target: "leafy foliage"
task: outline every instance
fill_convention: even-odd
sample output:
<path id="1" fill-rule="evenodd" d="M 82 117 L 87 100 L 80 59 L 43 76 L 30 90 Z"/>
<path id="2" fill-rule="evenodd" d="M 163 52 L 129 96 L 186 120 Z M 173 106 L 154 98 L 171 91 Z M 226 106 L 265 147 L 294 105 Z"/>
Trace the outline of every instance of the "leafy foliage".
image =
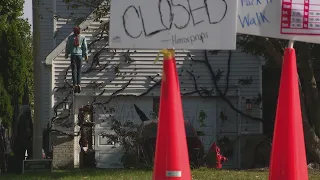
<path id="1" fill-rule="evenodd" d="M 238 43 L 238 47 L 239 47 L 244 50 L 243 51 L 263 58 L 266 60 L 266 64 L 270 66 L 276 66 L 278 61 L 277 59 L 279 55 L 282 56 L 284 49 L 287 45 L 287 41 L 278 39 L 268 38 L 256 36 L 246 35 L 239 35 L 238 38 L 239 39 Z M 277 52 L 276 54 L 273 52 Z"/>
<path id="2" fill-rule="evenodd" d="M 0 117 L 6 121 L 10 121 L 12 117 L 12 108 L 13 104 L 21 104 L 24 91 L 24 85 L 26 80 L 28 80 L 30 97 L 29 99 L 33 99 L 33 65 L 31 37 L 30 26 L 28 22 L 20 17 L 23 13 L 23 8 L 24 0 L 8 0 L 6 1 L 1 1 L 0 5 L 0 67 L 1 90 L 1 98 L 4 97 L 1 101 Z"/>
<path id="3" fill-rule="evenodd" d="M 9 19 L 16 19 L 23 15 L 23 10 L 24 0 L 3 0 L 5 1 L 0 1 L 0 17 L 5 17 Z"/>
<path id="4" fill-rule="evenodd" d="M 125 168 L 139 167 L 139 145 L 140 143 L 137 133 L 138 126 L 131 121 L 128 120 L 124 122 L 120 121 L 122 120 L 117 119 L 113 116 L 107 121 L 110 121 L 112 133 L 101 133 L 102 137 L 108 138 L 108 143 L 114 145 L 118 144 L 122 147 L 124 152 L 121 158 L 121 163 Z M 109 112 L 114 112 L 114 108 L 110 108 Z"/>
<path id="5" fill-rule="evenodd" d="M 1 32 L 0 40 L 2 48 L 0 50 L 0 60 L 1 64 L 0 68 L 0 72 L 4 80 L 4 85 L 11 96 L 15 96 L 18 98 L 18 102 L 21 103 L 21 99 L 23 94 L 25 77 L 26 73 L 26 59 L 24 56 L 24 44 L 17 29 L 18 29 L 17 23 L 11 23 L 6 30 Z"/>
<path id="6" fill-rule="evenodd" d="M 301 104 L 305 138 L 306 142 L 306 147 L 310 159 L 315 162 L 320 163 L 320 120 L 320 96 L 317 84 L 320 79 L 316 77 L 314 73 L 319 71 L 320 45 L 302 42 L 294 42 L 294 49 L 295 47 L 298 68 L 300 93 L 300 100 Z M 272 68 L 276 67 L 277 68 L 281 67 L 282 63 L 282 58 L 284 50 L 287 46 L 288 41 L 278 39 L 261 37 L 246 35 L 241 35 L 239 39 L 239 47 L 243 49 L 246 52 L 265 58 L 267 66 Z M 256 104 L 262 99 L 258 97 Z"/>
<path id="7" fill-rule="evenodd" d="M 206 127 L 205 120 L 207 119 L 207 115 L 202 109 L 199 113 L 199 117 L 198 117 L 197 121 L 200 125 L 200 127 Z"/>
<path id="8" fill-rule="evenodd" d="M 5 88 L 4 87 L 2 78 L 0 77 L 0 110 L 0 118 L 2 122 L 2 123 L 10 125 L 11 121 L 11 118 L 13 114 L 13 109 L 11 105 L 10 98 L 10 97 L 7 92 Z"/>

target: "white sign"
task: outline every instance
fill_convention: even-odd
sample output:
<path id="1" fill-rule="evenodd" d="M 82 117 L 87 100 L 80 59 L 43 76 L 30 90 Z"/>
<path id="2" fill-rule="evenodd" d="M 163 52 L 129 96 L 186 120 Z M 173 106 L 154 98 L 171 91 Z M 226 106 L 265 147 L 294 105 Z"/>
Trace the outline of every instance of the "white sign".
<path id="1" fill-rule="evenodd" d="M 281 21 L 281 33 L 284 34 L 308 35 L 320 35 L 320 1 L 318 0 L 283 0 L 282 2 Z"/>
<path id="2" fill-rule="evenodd" d="M 320 36 L 315 36 L 315 34 L 311 35 L 305 35 L 308 34 L 312 34 L 306 30 L 305 33 L 300 33 L 295 30 L 296 34 L 284 34 L 280 33 L 288 30 L 281 29 L 282 0 L 242 0 L 238 0 L 238 14 L 237 21 L 238 19 L 237 31 L 238 33 L 268 37 L 291 40 L 307 42 L 314 43 L 320 43 Z M 306 0 L 311 2 L 309 8 L 312 8 L 312 3 L 320 4 L 319 0 Z M 294 2 L 300 0 L 288 0 Z M 292 14 L 293 10 L 289 13 Z M 284 1 L 289 1 L 287 0 L 283 0 Z"/>
<path id="3" fill-rule="evenodd" d="M 230 50 L 236 48 L 236 34 L 237 0 L 111 0 L 111 6 L 110 33 L 109 40 L 111 48 L 146 49 L 161 49 L 165 48 L 186 49 L 203 49 Z"/>

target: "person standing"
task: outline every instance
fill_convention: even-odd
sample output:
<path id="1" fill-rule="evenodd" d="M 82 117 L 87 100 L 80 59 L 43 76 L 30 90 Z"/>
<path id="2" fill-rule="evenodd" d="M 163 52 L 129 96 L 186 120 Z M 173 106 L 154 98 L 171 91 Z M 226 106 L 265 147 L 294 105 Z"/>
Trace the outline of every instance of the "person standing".
<path id="1" fill-rule="evenodd" d="M 86 37 L 82 35 L 80 35 L 80 27 L 76 26 L 73 30 L 73 34 L 68 37 L 66 47 L 65 53 L 65 57 L 67 60 L 69 56 L 71 53 L 71 65 L 72 71 L 73 89 L 75 93 L 80 93 L 81 91 L 81 70 L 83 57 L 86 60 L 88 60 L 88 55 Z"/>

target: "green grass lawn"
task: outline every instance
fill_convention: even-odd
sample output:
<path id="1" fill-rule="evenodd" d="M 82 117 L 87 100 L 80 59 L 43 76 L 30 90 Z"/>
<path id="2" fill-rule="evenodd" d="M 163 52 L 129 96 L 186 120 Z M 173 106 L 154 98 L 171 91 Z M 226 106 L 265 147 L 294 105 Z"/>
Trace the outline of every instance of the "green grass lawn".
<path id="1" fill-rule="evenodd" d="M 0 179 L 9 180 L 151 180 L 152 175 L 152 171 L 134 170 L 105 170 L 91 169 L 81 170 L 77 170 L 65 171 L 55 171 L 51 173 L 36 173 L 20 175 L 0 175 Z M 203 168 L 204 169 L 193 170 L 192 175 L 194 180 L 268 180 L 268 171 L 250 170 L 250 171 L 218 170 L 207 169 Z M 320 180 L 320 171 L 309 171 L 309 180 Z"/>

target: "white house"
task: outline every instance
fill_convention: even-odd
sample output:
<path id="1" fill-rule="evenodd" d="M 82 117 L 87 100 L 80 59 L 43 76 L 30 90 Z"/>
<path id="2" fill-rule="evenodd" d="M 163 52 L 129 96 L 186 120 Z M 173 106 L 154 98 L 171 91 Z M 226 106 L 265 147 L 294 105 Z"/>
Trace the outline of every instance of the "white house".
<path id="1" fill-rule="evenodd" d="M 162 62 L 153 63 L 159 51 L 153 50 L 109 50 L 107 44 L 106 32 L 101 32 L 101 28 L 107 23 L 107 18 L 94 21 L 91 17 L 92 9 L 82 7 L 78 9 L 69 8 L 63 0 L 44 0 L 41 6 L 40 33 L 41 44 L 39 57 L 43 60 L 42 72 L 41 115 L 43 128 L 47 128 L 48 123 L 53 128 L 71 134 L 78 132 L 79 128 L 76 124 L 78 108 L 90 102 L 104 90 L 104 92 L 97 101 L 104 102 L 106 107 L 111 107 L 115 109 L 114 115 L 121 120 L 130 120 L 136 123 L 141 122 L 133 107 L 133 103 L 137 105 L 151 118 L 157 106 L 159 95 L 159 81 L 161 77 L 162 67 Z M 254 56 L 244 53 L 239 50 L 233 51 L 222 51 L 213 53 L 202 51 L 180 51 L 176 50 L 176 58 L 182 96 L 184 115 L 185 119 L 191 121 L 196 129 L 204 132 L 205 136 L 201 137 L 207 151 L 212 143 L 223 136 L 227 136 L 235 141 L 233 155 L 225 166 L 230 167 L 240 167 L 241 161 L 240 142 L 238 137 L 242 134 L 262 134 L 262 123 L 249 118 L 245 115 L 262 118 L 262 111 L 259 105 L 252 104 L 252 110 L 246 110 L 247 100 L 257 98 L 262 91 L 262 61 Z M 98 61 L 100 65 L 92 66 L 93 70 L 82 75 L 82 93 L 75 96 L 69 95 L 67 83 L 71 83 L 71 70 L 69 69 L 70 61 L 64 59 L 65 40 L 71 33 L 76 19 L 83 18 L 81 25 L 84 34 L 88 39 L 90 51 L 89 65 Z M 95 125 L 93 136 L 94 140 L 95 157 L 98 167 L 106 168 L 113 167 L 121 154 L 118 146 L 106 144 L 100 133 L 109 131 L 108 123 L 102 121 L 111 114 L 100 108 L 96 108 L 94 117 Z M 79 136 L 70 137 L 55 133 L 51 135 L 54 151 L 54 163 L 58 167 L 66 166 L 73 167 L 79 167 Z M 226 94 L 227 100 L 223 100 L 217 91 L 212 78 L 212 72 L 216 74 L 223 73 L 217 84 L 222 93 L 227 89 Z M 206 127 L 200 127 L 199 116 L 203 111 L 205 115 L 204 122 Z M 66 118 L 59 119 L 68 114 L 70 109 L 71 115 Z M 200 62 L 208 59 L 210 65 Z M 204 92 L 202 98 L 197 91 Z M 242 111 L 243 115 L 239 114 L 235 110 Z"/>

